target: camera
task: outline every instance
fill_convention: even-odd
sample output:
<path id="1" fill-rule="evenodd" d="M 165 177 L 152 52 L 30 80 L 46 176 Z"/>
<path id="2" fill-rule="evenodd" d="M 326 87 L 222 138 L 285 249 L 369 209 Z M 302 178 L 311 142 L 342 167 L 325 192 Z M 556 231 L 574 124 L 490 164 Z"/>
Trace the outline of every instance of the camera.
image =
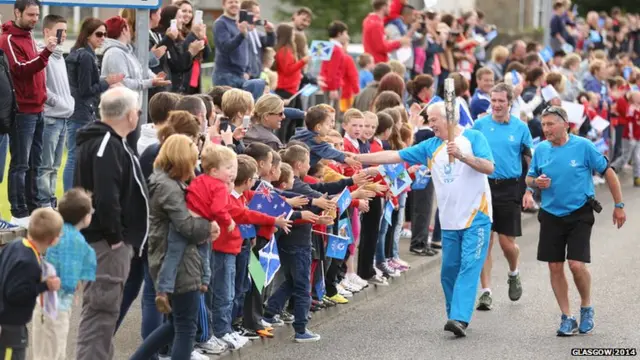
<path id="1" fill-rule="evenodd" d="M 253 12 L 251 12 L 244 10 L 240 10 L 239 17 L 239 22 L 247 22 L 248 24 L 253 25 L 254 23 L 254 16 Z"/>

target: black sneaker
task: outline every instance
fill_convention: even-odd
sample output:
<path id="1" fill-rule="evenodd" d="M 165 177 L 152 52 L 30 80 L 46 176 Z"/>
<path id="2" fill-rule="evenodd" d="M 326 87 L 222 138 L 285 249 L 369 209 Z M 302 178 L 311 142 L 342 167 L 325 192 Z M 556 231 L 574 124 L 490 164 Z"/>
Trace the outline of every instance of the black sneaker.
<path id="1" fill-rule="evenodd" d="M 280 315 L 279 317 L 285 324 L 289 324 L 293 323 L 295 319 L 294 315 L 291 314 L 286 311 L 283 311 Z"/>
<path id="2" fill-rule="evenodd" d="M 452 332 L 457 337 L 464 337 L 466 336 L 466 332 L 467 324 L 454 320 L 448 320 L 444 327 L 444 330 L 447 331 Z"/>
<path id="3" fill-rule="evenodd" d="M 442 249 L 442 246 L 440 241 L 438 242 L 432 242 L 430 243 L 430 247 L 434 249 Z"/>
<path id="4" fill-rule="evenodd" d="M 245 337 L 251 340 L 258 340 L 260 337 L 258 333 L 252 330 L 241 327 L 236 332 L 236 333 L 241 336 Z"/>
<path id="5" fill-rule="evenodd" d="M 425 247 L 412 247 L 408 250 L 410 250 L 410 252 L 416 255 L 420 255 L 421 256 L 425 255 Z"/>

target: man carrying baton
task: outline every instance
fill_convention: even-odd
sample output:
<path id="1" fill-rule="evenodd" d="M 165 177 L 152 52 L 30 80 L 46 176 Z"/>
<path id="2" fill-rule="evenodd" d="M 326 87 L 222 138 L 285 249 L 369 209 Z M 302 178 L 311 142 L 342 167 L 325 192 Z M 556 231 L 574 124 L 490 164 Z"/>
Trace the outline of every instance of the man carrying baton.
<path id="1" fill-rule="evenodd" d="M 465 336 L 467 327 L 473 313 L 479 276 L 485 260 L 490 238 L 492 218 L 491 196 L 487 176 L 494 171 L 493 157 L 486 138 L 478 131 L 457 126 L 452 127 L 450 132 L 444 103 L 431 104 L 427 109 L 428 121 L 436 136 L 414 146 L 398 151 L 388 151 L 354 156 L 359 162 L 371 164 L 391 164 L 404 162 L 427 165 L 431 172 L 438 203 L 443 239 L 441 281 L 445 296 L 448 320 L 444 328 L 459 337 Z"/>

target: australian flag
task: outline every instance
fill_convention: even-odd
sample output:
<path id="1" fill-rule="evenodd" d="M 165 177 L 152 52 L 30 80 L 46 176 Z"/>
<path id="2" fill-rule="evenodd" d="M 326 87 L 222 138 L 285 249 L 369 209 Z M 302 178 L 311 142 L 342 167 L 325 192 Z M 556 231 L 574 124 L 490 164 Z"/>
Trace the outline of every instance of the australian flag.
<path id="1" fill-rule="evenodd" d="M 265 273 L 265 282 L 264 286 L 269 285 L 274 278 L 281 265 L 280 261 L 279 256 L 277 245 L 274 237 L 272 237 L 271 241 L 262 249 L 259 252 L 259 260 Z"/>
<path id="2" fill-rule="evenodd" d="M 256 190 L 254 195 L 248 206 L 249 209 L 257 211 L 275 217 L 283 215 L 288 219 L 292 212 L 292 208 L 275 192 L 263 183 L 261 183 Z"/>

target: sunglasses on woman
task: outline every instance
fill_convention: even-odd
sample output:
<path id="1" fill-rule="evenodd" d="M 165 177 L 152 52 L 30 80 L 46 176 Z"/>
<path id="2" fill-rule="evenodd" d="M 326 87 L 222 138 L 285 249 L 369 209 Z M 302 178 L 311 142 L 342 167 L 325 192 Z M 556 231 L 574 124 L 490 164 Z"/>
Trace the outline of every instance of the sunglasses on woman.
<path id="1" fill-rule="evenodd" d="M 105 32 L 98 31 L 94 33 L 95 36 L 99 38 L 102 38 L 106 36 L 106 32 Z"/>

